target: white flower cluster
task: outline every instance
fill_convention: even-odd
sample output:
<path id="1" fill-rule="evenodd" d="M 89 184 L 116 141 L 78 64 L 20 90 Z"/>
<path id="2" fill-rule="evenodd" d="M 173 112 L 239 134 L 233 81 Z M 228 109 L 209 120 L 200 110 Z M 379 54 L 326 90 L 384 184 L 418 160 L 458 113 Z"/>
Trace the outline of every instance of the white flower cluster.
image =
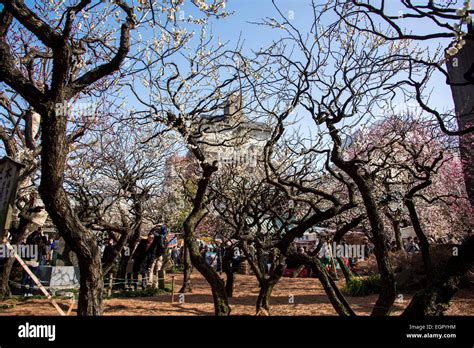
<path id="1" fill-rule="evenodd" d="M 209 5 L 204 1 L 206 0 L 195 0 L 193 1 L 196 6 L 198 6 L 201 11 L 205 11 L 209 9 Z"/>
<path id="2" fill-rule="evenodd" d="M 57 1 L 53 0 L 49 0 L 49 5 L 53 6 L 55 10 L 58 10 L 63 4 L 65 0 L 59 0 Z"/>
<path id="3" fill-rule="evenodd" d="M 148 4 L 148 0 L 138 0 L 139 6 L 136 7 L 138 8 L 136 8 L 138 12 L 142 12 L 146 7 Z"/>
<path id="4" fill-rule="evenodd" d="M 187 34 L 187 30 L 183 28 L 180 29 L 173 26 L 172 33 L 174 39 L 174 43 L 175 47 L 177 47 L 182 43 L 183 39 L 186 35 Z"/>
<path id="5" fill-rule="evenodd" d="M 220 9 L 224 10 L 226 5 L 225 0 L 215 0 L 213 4 L 211 5 L 207 4 L 205 0 L 193 0 L 193 3 L 197 6 L 198 6 L 201 11 L 211 11 L 215 13 L 218 13 Z"/>
<path id="6" fill-rule="evenodd" d="M 461 30 L 461 25 L 464 24 L 472 24 L 472 16 L 470 15 L 471 5 L 471 1 L 469 0 L 464 2 L 463 7 L 456 10 L 456 14 L 461 17 L 461 23 L 454 25 L 455 33 L 456 37 L 446 52 L 448 56 L 455 56 L 462 48 L 466 43 L 464 39 L 466 32 Z"/>
<path id="7" fill-rule="evenodd" d="M 462 8 L 458 8 L 456 11 L 456 14 L 461 17 L 462 17 L 463 22 L 468 23 L 470 23 L 472 19 L 472 18 L 469 14 L 470 9 L 471 11 L 471 1 L 469 0 L 467 1 L 465 1 Z"/>
<path id="8" fill-rule="evenodd" d="M 169 21 L 174 21 L 175 17 L 175 15 L 176 9 L 172 7 L 168 9 L 168 15 L 167 17 Z"/>

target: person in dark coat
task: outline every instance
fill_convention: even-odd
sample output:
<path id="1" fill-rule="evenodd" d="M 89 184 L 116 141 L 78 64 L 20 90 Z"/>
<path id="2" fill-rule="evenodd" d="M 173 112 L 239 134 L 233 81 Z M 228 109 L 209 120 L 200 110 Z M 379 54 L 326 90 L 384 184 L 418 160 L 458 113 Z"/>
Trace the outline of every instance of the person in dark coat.
<path id="1" fill-rule="evenodd" d="M 154 250 L 155 256 L 158 257 L 162 256 L 166 251 L 168 247 L 168 231 L 166 225 L 161 225 L 159 226 L 154 228 L 150 233 L 154 234 L 155 237 L 153 246 Z"/>
<path id="2" fill-rule="evenodd" d="M 114 250 L 115 249 L 114 244 L 114 239 L 112 238 L 110 238 L 107 240 L 107 244 L 105 246 L 102 257 L 102 263 L 104 264 L 108 262 L 113 256 Z"/>
<path id="3" fill-rule="evenodd" d="M 134 288 L 136 292 L 138 285 L 138 275 L 141 274 L 142 278 L 141 286 L 144 290 L 146 286 L 146 276 L 154 258 L 154 254 L 155 250 L 154 245 L 154 240 L 155 236 L 153 233 L 149 233 L 147 238 L 140 241 L 132 257 L 133 262 L 134 260 L 133 268 L 133 272 Z"/>
<path id="4" fill-rule="evenodd" d="M 155 284 L 155 280 L 157 281 L 159 278 L 158 272 L 160 271 L 163 265 L 164 256 L 168 249 L 168 231 L 166 225 L 158 225 L 149 232 L 154 234 L 153 251 L 153 256 L 150 263 L 149 272 L 150 280 L 154 286 Z"/>
<path id="5" fill-rule="evenodd" d="M 28 236 L 26 240 L 26 244 L 29 244 L 36 245 L 40 243 L 42 237 L 44 237 L 44 233 L 42 229 L 42 227 L 38 227 L 38 229 L 36 230 Z"/>

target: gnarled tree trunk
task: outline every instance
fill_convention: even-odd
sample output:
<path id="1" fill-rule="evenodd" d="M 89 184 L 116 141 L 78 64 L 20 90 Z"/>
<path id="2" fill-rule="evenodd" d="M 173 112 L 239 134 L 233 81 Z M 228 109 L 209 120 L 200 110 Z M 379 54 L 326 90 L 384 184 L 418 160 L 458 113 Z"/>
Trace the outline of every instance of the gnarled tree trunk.
<path id="1" fill-rule="evenodd" d="M 290 251 L 288 257 L 295 260 L 296 262 L 308 265 L 310 266 L 317 276 L 323 287 L 330 301 L 338 315 L 343 316 L 355 316 L 355 312 L 354 312 L 345 298 L 338 288 L 334 281 L 330 276 L 321 262 L 318 257 L 313 256 L 313 257 L 303 254 L 301 254 Z"/>
<path id="2" fill-rule="evenodd" d="M 93 234 L 82 225 L 72 208 L 63 187 L 66 159 L 69 148 L 66 137 L 67 118 L 55 114 L 53 104 L 45 108 L 42 113 L 44 120 L 42 134 L 42 154 L 41 179 L 39 190 L 47 212 L 58 229 L 61 235 L 78 257 L 80 270 L 80 289 L 78 307 L 78 314 L 83 316 L 102 315 L 103 309 L 102 303 L 103 281 L 101 259 L 101 254 L 96 239 Z"/>
<path id="3" fill-rule="evenodd" d="M 222 268 L 226 276 L 225 288 L 228 299 L 229 298 L 233 297 L 234 283 L 235 278 L 234 273 L 234 271 L 232 265 L 232 256 L 230 251 L 228 250 L 225 254 L 222 261 Z"/>
<path id="4" fill-rule="evenodd" d="M 266 278 L 268 279 L 262 279 L 259 283 L 260 288 L 256 304 L 256 316 L 270 316 L 270 302 L 272 291 L 278 280 L 279 279 Z"/>
<path id="5" fill-rule="evenodd" d="M 353 277 L 354 276 L 351 270 L 345 263 L 342 257 L 337 257 L 337 260 L 343 274 L 347 284 Z"/>
<path id="6" fill-rule="evenodd" d="M 226 316 L 230 314 L 230 310 L 224 281 L 219 276 L 215 270 L 208 265 L 200 254 L 197 240 L 190 234 L 193 232 L 186 232 L 185 241 L 190 252 L 190 257 L 193 265 L 205 278 L 211 287 L 213 298 L 215 311 L 215 315 L 220 316 Z M 194 224 L 189 225 L 189 224 L 185 222 L 184 227 L 185 231 L 190 231 L 194 229 Z"/>
<path id="7" fill-rule="evenodd" d="M 266 269 L 267 265 L 261 261 L 260 256 L 261 256 L 262 248 L 258 248 L 256 253 L 252 254 L 250 251 L 247 241 L 244 240 L 241 246 L 247 260 L 258 281 L 260 289 L 256 304 L 256 316 L 270 316 L 270 301 L 272 292 L 275 286 L 283 275 L 285 267 L 285 259 L 278 249 L 274 249 L 272 264 L 272 266 L 267 276 Z"/>
<path id="8" fill-rule="evenodd" d="M 192 264 L 190 258 L 190 254 L 188 249 L 184 243 L 183 250 L 183 264 L 184 268 L 183 273 L 183 283 L 181 289 L 178 291 L 181 293 L 187 293 L 192 292 L 191 280 L 192 268 Z"/>
<path id="9" fill-rule="evenodd" d="M 217 272 L 209 265 L 206 262 L 199 252 L 199 245 L 194 235 L 194 231 L 206 209 L 206 193 L 210 180 L 211 176 L 217 169 L 217 167 L 203 163 L 202 166 L 203 172 L 199 181 L 193 204 L 193 208 L 183 224 L 185 242 L 190 254 L 190 258 L 193 265 L 204 277 L 211 287 L 214 302 L 215 312 L 216 316 L 226 316 L 230 314 L 230 310 L 224 282 L 219 276 Z"/>
<path id="10" fill-rule="evenodd" d="M 74 211 L 63 188 L 64 175 L 69 146 L 67 132 L 68 114 L 60 115 L 56 112 L 59 105 L 63 109 L 68 101 L 79 95 L 88 87 L 119 70 L 121 64 L 129 52 L 130 44 L 130 31 L 135 25 L 133 8 L 121 1 L 115 2 L 126 14 L 126 20 L 122 23 L 120 31 L 120 45 L 116 50 L 116 54 L 108 61 L 93 68 L 76 79 L 71 70 L 77 58 L 73 56 L 73 47 L 75 43 L 71 38 L 71 31 L 74 26 L 74 19 L 77 13 L 85 9 L 91 1 L 82 1 L 71 7 L 64 14 L 65 25 L 62 29 L 57 26 L 53 27 L 48 23 L 42 20 L 22 1 L 3 2 L 5 7 L 1 14 L 0 39 L 0 81 L 8 85 L 22 96 L 41 117 L 41 179 L 39 191 L 47 212 L 62 236 L 78 257 L 81 270 L 80 279 L 81 286 L 78 307 L 78 315 L 102 315 L 102 294 L 103 284 L 100 251 L 93 234 L 82 225 Z M 47 81 L 41 81 L 48 88 L 39 89 L 34 81 L 24 75 L 17 65 L 7 38 L 7 34 L 14 17 L 31 34 L 36 36 L 52 54 L 52 68 Z"/>
<path id="11" fill-rule="evenodd" d="M 280 262 L 275 268 L 271 270 L 269 276 L 260 280 L 259 283 L 260 289 L 256 305 L 256 316 L 266 316 L 270 315 L 270 301 L 272 292 L 275 286 L 281 278 L 283 274 L 285 267 L 283 263 L 283 259 L 280 258 Z"/>
<path id="12" fill-rule="evenodd" d="M 374 246 L 374 252 L 376 259 L 382 282 L 382 289 L 376 302 L 371 315 L 376 315 L 381 316 L 388 315 L 390 312 L 396 297 L 396 284 L 390 259 L 387 246 L 387 240 L 384 229 L 384 225 L 374 198 L 372 194 L 372 187 L 364 180 L 359 176 L 356 181 L 363 198 L 371 228 Z"/>
<path id="13" fill-rule="evenodd" d="M 472 236 L 459 247 L 458 254 L 453 255 L 449 260 L 445 268 L 434 280 L 430 285 L 420 292 L 416 294 L 402 315 L 411 317 L 422 316 L 440 316 L 448 309 L 450 301 L 458 289 L 459 284 L 462 278 L 474 265 L 474 236 Z"/>
<path id="14" fill-rule="evenodd" d="M 405 200 L 405 204 L 409 212 L 410 219 L 412 223 L 415 233 L 419 240 L 419 244 L 422 257 L 427 280 L 431 281 L 433 274 L 433 270 L 430 253 L 430 247 L 429 242 L 422 228 L 421 223 L 418 216 L 415 205 L 413 201 L 413 197 L 409 197 L 409 198 Z"/>
<path id="15" fill-rule="evenodd" d="M 6 258 L 2 267 L 2 277 L 0 280 L 0 298 L 7 298 L 11 296 L 11 292 L 9 284 L 9 282 L 11 271 L 15 262 L 15 258 Z"/>
<path id="16" fill-rule="evenodd" d="M 338 153 L 333 152 L 333 161 L 337 166 L 348 174 L 354 181 L 358 188 L 364 203 L 371 228 L 373 242 L 375 247 L 374 251 L 383 286 L 372 312 L 371 315 L 380 315 L 378 316 L 388 315 L 390 312 L 396 297 L 396 285 L 392 267 L 388 253 L 387 240 L 384 229 L 384 223 L 373 195 L 374 189 L 370 179 L 364 177 L 359 173 L 356 165 L 352 162 L 343 161 Z"/>
<path id="17" fill-rule="evenodd" d="M 355 316 L 355 313 L 352 309 L 343 295 L 338 288 L 334 281 L 327 272 L 325 268 L 317 258 L 313 258 L 310 264 L 313 270 L 317 275 L 333 307 L 340 316 Z"/>

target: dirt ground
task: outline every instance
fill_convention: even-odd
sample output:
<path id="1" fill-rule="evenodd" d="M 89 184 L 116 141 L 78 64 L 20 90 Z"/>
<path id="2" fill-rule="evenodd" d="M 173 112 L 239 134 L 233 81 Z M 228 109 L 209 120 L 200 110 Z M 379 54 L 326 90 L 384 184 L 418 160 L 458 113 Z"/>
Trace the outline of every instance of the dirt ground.
<path id="1" fill-rule="evenodd" d="M 184 303 L 179 303 L 179 294 L 175 294 L 175 303 L 171 304 L 171 294 L 166 294 L 154 297 L 142 298 L 118 298 L 105 300 L 105 315 L 114 316 L 178 316 L 213 315 L 214 311 L 210 288 L 200 274 L 193 274 L 192 278 L 193 292 L 184 295 Z M 321 316 L 336 315 L 319 281 L 314 278 L 282 278 L 273 291 L 271 303 L 271 314 L 282 316 L 296 316 L 300 315 L 313 316 Z M 258 293 L 258 285 L 253 275 L 237 275 L 236 279 L 234 295 L 230 300 L 232 315 L 255 315 L 255 304 Z M 4 316 L 15 315 L 59 315 L 48 300 L 38 299 L 32 299 L 23 301 L 12 302 L 12 300 L 0 301 L 0 315 Z M 474 289 L 472 285 L 468 288 L 461 289 L 453 300 L 447 315 L 467 315 L 474 316 Z M 369 315 L 377 297 L 376 295 L 362 297 L 346 297 L 358 315 Z M 413 294 L 401 294 L 399 301 L 394 307 L 393 315 L 399 315 L 411 299 Z M 182 275 L 176 274 L 175 279 L 177 289 L 181 285 Z M 69 300 L 57 300 L 66 311 L 69 304 Z M 16 305 L 12 308 L 3 308 L 12 303 Z M 290 298 L 294 298 L 294 303 L 290 303 Z M 342 282 L 338 285 L 343 286 Z"/>

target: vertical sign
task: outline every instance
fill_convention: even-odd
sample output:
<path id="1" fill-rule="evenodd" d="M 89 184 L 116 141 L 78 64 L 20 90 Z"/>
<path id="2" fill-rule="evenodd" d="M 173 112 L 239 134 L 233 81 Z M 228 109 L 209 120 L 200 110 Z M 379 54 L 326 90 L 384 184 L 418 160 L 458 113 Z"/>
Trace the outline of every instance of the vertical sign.
<path id="1" fill-rule="evenodd" d="M 5 231 L 10 228 L 11 221 L 11 217 L 13 210 L 13 205 L 16 194 L 19 171 L 23 165 L 14 161 L 14 160 L 6 156 L 0 159 L 0 236 L 3 236 Z"/>

